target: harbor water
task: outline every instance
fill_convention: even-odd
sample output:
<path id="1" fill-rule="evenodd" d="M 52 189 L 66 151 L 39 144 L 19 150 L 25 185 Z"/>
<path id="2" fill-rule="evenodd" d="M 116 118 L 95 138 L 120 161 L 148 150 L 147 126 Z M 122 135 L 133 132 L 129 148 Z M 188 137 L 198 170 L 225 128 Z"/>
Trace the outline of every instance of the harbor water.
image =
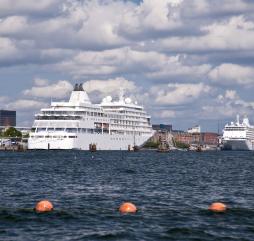
<path id="1" fill-rule="evenodd" d="M 93 153 L 82 151 L 28 151 L 26 152 L 0 152 L 0 240 L 18 241 L 23 240 L 29 241 L 40 240 L 131 240 L 203 240 L 254 240 L 254 152 L 185 152 L 177 151 L 166 153 L 158 153 L 154 151 L 126 152 L 110 151 Z M 36 203 L 43 199 L 49 199 L 54 205 L 54 211 L 49 213 L 35 213 L 33 209 Z M 118 211 L 118 207 L 125 201 L 130 201 L 136 204 L 139 211 L 135 214 L 122 215 Z M 212 213 L 206 209 L 214 201 L 219 201 L 227 204 L 229 208 L 226 213 Z"/>

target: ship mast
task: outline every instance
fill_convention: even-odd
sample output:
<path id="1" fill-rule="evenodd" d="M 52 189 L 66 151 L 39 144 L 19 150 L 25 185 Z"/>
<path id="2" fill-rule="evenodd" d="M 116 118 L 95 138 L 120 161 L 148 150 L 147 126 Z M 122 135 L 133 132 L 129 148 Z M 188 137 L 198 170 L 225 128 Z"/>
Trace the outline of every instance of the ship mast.
<path id="1" fill-rule="evenodd" d="M 124 103 L 124 89 L 122 86 L 119 91 L 119 102 Z"/>
<path id="2" fill-rule="evenodd" d="M 236 124 L 239 125 L 240 124 L 240 120 L 239 115 L 238 113 L 236 119 Z"/>

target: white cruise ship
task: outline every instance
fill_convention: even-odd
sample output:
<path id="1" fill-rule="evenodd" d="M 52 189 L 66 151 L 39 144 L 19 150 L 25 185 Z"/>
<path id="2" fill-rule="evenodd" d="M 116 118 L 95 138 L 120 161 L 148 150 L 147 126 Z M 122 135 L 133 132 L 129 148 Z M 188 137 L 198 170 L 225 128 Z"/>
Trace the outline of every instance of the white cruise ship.
<path id="1" fill-rule="evenodd" d="M 248 118 L 245 116 L 242 121 L 242 123 L 240 123 L 239 116 L 237 116 L 237 118 L 236 122 L 232 122 L 224 127 L 222 141 L 224 151 L 225 150 L 254 150 L 254 126 L 250 125 Z"/>
<path id="2" fill-rule="evenodd" d="M 135 103 L 129 98 L 125 98 L 122 92 L 118 101 L 112 101 L 111 95 L 104 98 L 101 104 L 92 104 L 87 94 L 83 89 L 82 84 L 76 84 L 68 102 L 52 102 L 50 107 L 41 109 L 40 113 L 36 114 L 34 123 L 28 141 L 28 149 L 71 149 L 88 150 L 95 146 L 97 150 L 130 150 L 145 143 L 153 134 L 152 127 L 150 121 L 150 116 L 146 114 L 142 106 Z"/>

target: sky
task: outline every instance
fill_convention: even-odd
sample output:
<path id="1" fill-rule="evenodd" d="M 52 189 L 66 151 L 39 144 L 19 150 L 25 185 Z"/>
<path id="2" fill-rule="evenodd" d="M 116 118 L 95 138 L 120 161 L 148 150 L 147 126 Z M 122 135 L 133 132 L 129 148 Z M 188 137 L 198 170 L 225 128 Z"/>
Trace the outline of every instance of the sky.
<path id="1" fill-rule="evenodd" d="M 107 95 L 117 98 L 120 88 L 124 88 L 125 94 L 142 105 L 152 117 L 152 123 L 173 124 L 174 129 L 185 129 L 200 124 L 203 131 L 216 131 L 223 128 L 225 123 L 234 120 L 237 114 L 247 114 L 251 122 L 254 121 L 254 0 L 146 0 L 140 1 L 114 0 L 0 0 L 0 109 L 12 109 L 17 111 L 17 125 L 22 126 L 32 126 L 33 116 L 41 108 L 49 106 L 51 101 L 67 100 L 75 83 L 82 83 L 93 102 L 98 104 Z"/>

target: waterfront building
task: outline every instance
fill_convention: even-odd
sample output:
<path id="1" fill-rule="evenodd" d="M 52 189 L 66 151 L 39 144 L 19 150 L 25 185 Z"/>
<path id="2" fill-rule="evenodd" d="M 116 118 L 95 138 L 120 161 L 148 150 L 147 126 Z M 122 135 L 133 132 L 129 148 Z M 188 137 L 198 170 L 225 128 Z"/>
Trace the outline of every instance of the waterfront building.
<path id="1" fill-rule="evenodd" d="M 201 127 L 198 125 L 197 125 L 193 127 L 188 129 L 187 132 L 192 134 L 195 133 L 201 133 Z"/>
<path id="2" fill-rule="evenodd" d="M 16 111 L 8 110 L 0 110 L 0 127 L 2 127 L 2 128 L 11 126 L 14 127 L 16 126 Z"/>
<path id="3" fill-rule="evenodd" d="M 204 133 L 202 133 L 202 142 L 207 145 L 218 145 L 219 143 L 219 135 L 218 133 L 206 132 Z"/>
<path id="4" fill-rule="evenodd" d="M 153 125 L 152 126 L 153 130 L 158 131 L 166 131 L 171 132 L 172 130 L 172 125 L 170 124 L 155 124 Z"/>
<path id="5" fill-rule="evenodd" d="M 180 132 L 176 133 L 174 132 L 173 134 L 176 141 L 181 143 L 188 144 L 188 145 L 192 144 L 193 140 L 192 134 L 184 132 Z"/>
<path id="6" fill-rule="evenodd" d="M 197 133 L 180 132 L 176 133 L 173 133 L 174 137 L 176 141 L 190 145 L 213 145 L 215 146 L 219 144 L 219 136 L 217 133 L 207 132 Z"/>

